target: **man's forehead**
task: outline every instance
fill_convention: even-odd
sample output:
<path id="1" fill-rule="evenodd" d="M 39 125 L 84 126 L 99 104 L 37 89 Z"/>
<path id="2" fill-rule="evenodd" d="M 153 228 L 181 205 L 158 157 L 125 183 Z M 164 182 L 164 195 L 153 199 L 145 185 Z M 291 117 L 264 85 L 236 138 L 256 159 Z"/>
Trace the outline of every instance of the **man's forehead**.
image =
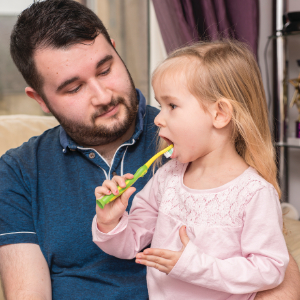
<path id="1" fill-rule="evenodd" d="M 97 68 L 97 64 L 108 56 L 111 56 L 112 61 L 116 55 L 116 53 L 112 45 L 107 42 L 103 35 L 99 35 L 94 41 L 88 41 L 72 45 L 68 47 L 60 48 L 47 47 L 36 50 L 34 57 L 36 67 L 38 72 L 44 77 L 44 81 L 47 81 L 51 78 L 46 79 L 46 76 L 51 76 L 55 75 L 56 77 L 67 76 L 79 76 L 82 71 L 89 67 Z M 55 81 L 56 81 L 55 77 L 50 79 Z"/>
<path id="2" fill-rule="evenodd" d="M 60 57 L 65 58 L 77 52 L 91 52 L 103 54 L 105 56 L 107 52 L 115 52 L 113 47 L 106 39 L 101 33 L 92 41 L 84 41 L 61 47 L 48 46 L 44 47 L 40 47 L 36 49 L 34 55 L 34 59 L 38 59 L 40 56 L 44 56 L 49 55 L 49 60 L 52 55 L 54 60 Z"/>

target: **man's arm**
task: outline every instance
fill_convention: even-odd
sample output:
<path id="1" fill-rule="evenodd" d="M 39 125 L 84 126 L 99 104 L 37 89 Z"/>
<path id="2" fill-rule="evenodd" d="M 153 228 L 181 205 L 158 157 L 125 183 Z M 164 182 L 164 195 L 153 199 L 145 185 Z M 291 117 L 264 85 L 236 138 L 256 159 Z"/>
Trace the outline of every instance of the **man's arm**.
<path id="1" fill-rule="evenodd" d="M 255 300 L 300 300 L 300 273 L 297 264 L 290 254 L 290 260 L 286 270 L 284 281 L 277 287 L 273 289 L 257 293 Z"/>
<path id="2" fill-rule="evenodd" d="M 0 270 L 1 278 L 4 289 L 5 298 L 8 300 L 51 300 L 52 298 L 51 283 L 49 269 L 46 261 L 38 245 L 34 244 L 11 244 L 0 247 Z"/>

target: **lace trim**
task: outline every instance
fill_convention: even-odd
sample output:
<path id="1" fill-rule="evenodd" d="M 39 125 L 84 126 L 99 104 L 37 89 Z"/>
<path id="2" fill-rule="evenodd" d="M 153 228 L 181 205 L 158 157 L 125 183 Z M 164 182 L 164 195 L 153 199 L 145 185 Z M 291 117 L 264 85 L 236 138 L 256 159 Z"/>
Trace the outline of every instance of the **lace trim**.
<path id="1" fill-rule="evenodd" d="M 244 212 L 247 205 L 257 191 L 261 189 L 265 186 L 260 176 L 247 171 L 241 175 L 239 179 L 222 191 L 215 193 L 190 193 L 181 187 L 181 179 L 185 165 L 174 160 L 162 167 L 158 180 L 158 192 L 159 210 L 170 217 L 177 219 L 188 225 L 202 225 L 210 227 L 215 226 L 240 227 L 243 225 Z"/>

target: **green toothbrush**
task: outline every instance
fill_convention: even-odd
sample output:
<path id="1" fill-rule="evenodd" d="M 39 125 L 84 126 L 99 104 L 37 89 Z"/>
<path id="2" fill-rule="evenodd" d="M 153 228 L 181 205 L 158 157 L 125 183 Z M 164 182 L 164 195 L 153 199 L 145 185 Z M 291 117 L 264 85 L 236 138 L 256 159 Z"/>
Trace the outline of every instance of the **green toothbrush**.
<path id="1" fill-rule="evenodd" d="M 125 181 L 127 187 L 123 188 L 122 189 L 119 185 L 118 188 L 119 192 L 117 196 L 113 194 L 104 196 L 101 198 L 96 200 L 97 205 L 102 209 L 103 209 L 105 205 L 119 197 L 124 192 L 138 180 L 138 178 L 143 177 L 147 172 L 152 163 L 160 156 L 164 153 L 167 158 L 171 156 L 173 151 L 173 145 L 169 145 L 169 146 L 158 153 L 151 158 L 148 162 L 138 169 L 134 175 L 134 179 L 129 179 Z"/>

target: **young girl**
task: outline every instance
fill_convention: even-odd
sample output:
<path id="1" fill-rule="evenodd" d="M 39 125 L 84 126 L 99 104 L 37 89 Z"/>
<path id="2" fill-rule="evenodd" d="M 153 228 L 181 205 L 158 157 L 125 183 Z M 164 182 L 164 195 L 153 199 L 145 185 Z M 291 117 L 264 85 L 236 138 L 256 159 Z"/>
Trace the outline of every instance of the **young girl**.
<path id="1" fill-rule="evenodd" d="M 162 109 L 155 119 L 155 124 L 160 128 L 159 135 L 167 144 L 174 144 L 174 150 L 170 161 L 161 167 L 141 192 L 136 195 L 129 215 L 125 211 L 129 197 L 136 189 L 130 188 L 120 197 L 102 210 L 98 208 L 92 226 L 94 242 L 106 253 L 124 259 L 136 258 L 136 262 L 148 266 L 147 280 L 150 299 L 215 299 L 254 299 L 256 292 L 274 287 L 282 283 L 289 257 L 282 232 L 282 215 L 279 200 L 280 192 L 276 179 L 276 168 L 273 147 L 268 123 L 265 97 L 259 70 L 254 57 L 245 46 L 237 42 L 226 41 L 211 43 L 200 43 L 177 50 L 166 59 L 154 72 L 152 82 L 156 98 Z M 97 187 L 95 193 L 97 198 L 110 193 L 118 194 L 117 185 L 125 188 L 125 180 L 133 177 L 128 174 L 123 177 L 114 177 L 112 181 L 105 181 L 102 187 Z M 138 252 L 151 243 L 151 248 Z"/>

